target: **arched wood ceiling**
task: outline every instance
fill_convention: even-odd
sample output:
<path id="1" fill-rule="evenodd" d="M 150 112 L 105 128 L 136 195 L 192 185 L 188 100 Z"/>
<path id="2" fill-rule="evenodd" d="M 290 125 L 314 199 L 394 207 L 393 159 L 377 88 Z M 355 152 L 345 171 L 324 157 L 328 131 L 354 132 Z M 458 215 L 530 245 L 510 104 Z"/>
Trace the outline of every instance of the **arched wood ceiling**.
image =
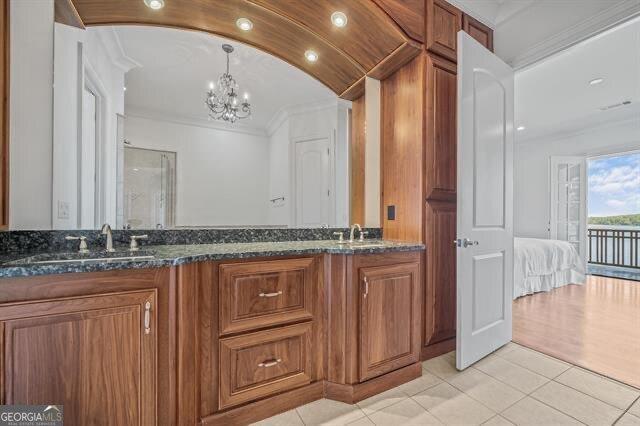
<path id="1" fill-rule="evenodd" d="M 56 13 L 66 11 L 66 16 L 74 15 L 68 9 L 74 6 L 83 24 L 88 26 L 95 25 L 133 24 L 168 26 L 208 32 L 249 44 L 277 56 L 313 76 L 344 98 L 353 99 L 361 94 L 365 74 L 383 79 L 419 53 L 420 48 L 377 3 L 371 0 L 165 0 L 165 8 L 154 11 L 147 7 L 142 0 L 56 0 Z M 348 25 L 342 29 L 333 26 L 329 17 L 335 11 L 343 11 L 348 17 Z M 240 17 L 249 18 L 254 24 L 252 31 L 244 32 L 237 28 L 235 22 Z M 307 62 L 303 53 L 310 49 L 316 51 L 320 58 L 315 64 Z"/>

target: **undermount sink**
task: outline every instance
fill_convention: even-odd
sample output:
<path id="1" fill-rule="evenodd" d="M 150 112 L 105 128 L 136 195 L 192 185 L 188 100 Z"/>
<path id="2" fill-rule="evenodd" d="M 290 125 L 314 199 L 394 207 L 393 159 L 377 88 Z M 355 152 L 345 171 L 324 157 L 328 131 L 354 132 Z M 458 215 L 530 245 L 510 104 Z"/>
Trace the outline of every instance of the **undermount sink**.
<path id="1" fill-rule="evenodd" d="M 119 251 L 110 253 L 104 252 L 76 253 L 57 253 L 36 255 L 17 260 L 13 263 L 20 264 L 49 264 L 72 263 L 104 262 L 145 260 L 154 259 L 155 257 L 154 253 L 149 251 L 140 251 L 136 252 L 126 251 Z"/>

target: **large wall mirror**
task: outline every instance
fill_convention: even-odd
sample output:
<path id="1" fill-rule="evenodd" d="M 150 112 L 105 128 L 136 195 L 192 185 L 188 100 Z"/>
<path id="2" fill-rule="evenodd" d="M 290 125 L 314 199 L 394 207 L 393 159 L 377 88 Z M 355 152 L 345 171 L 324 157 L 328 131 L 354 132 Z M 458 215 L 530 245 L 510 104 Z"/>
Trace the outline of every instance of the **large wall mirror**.
<path id="1" fill-rule="evenodd" d="M 213 227 L 297 227 L 348 226 L 349 216 L 349 138 L 351 104 L 308 74 L 278 58 L 237 41 L 201 32 L 154 26 L 119 25 L 79 28 L 54 22 L 47 1 L 12 2 L 12 25 L 27 24 L 31 28 L 12 32 L 12 71 L 19 73 L 12 82 L 13 96 L 20 97 L 11 103 L 19 116 L 31 107 L 35 115 L 41 102 L 52 103 L 51 128 L 33 129 L 36 120 L 16 120 L 12 125 L 13 139 L 51 132 L 51 175 L 50 213 L 52 229 L 98 229 L 105 221 L 115 227 L 137 229 Z M 34 214 L 45 215 L 46 203 L 16 201 L 12 206 L 12 228 L 30 228 Z M 12 166 L 24 170 L 38 168 L 38 156 L 17 150 Z M 234 99 L 223 89 L 228 60 L 228 74 L 235 80 Z M 237 108 L 237 119 L 223 109 L 226 102 Z"/>

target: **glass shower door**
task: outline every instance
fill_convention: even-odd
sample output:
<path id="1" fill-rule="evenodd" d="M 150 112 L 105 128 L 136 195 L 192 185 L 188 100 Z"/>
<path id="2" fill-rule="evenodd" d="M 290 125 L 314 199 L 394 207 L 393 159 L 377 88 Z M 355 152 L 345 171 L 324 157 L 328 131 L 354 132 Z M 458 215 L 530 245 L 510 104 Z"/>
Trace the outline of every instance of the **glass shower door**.
<path id="1" fill-rule="evenodd" d="M 124 227 L 135 229 L 160 229 L 173 227 L 175 222 L 175 175 L 176 153 L 129 147 L 125 147 L 124 154 Z"/>

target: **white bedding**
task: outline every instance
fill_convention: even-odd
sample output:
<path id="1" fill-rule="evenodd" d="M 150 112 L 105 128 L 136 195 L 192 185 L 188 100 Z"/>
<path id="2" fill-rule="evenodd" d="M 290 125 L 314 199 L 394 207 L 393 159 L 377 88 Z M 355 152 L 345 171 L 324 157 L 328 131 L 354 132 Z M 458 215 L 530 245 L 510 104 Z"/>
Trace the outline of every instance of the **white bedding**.
<path id="1" fill-rule="evenodd" d="M 565 241 L 527 238 L 514 238 L 514 284 L 513 299 L 536 292 L 547 291 L 569 284 L 583 284 L 586 280 L 584 263 L 574 246 Z"/>

